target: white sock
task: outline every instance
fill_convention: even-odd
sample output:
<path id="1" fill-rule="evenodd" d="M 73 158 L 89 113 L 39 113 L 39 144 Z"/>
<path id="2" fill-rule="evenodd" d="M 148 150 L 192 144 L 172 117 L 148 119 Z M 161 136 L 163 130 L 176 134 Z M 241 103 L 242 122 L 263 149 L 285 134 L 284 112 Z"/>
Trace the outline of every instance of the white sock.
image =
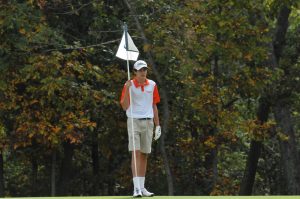
<path id="1" fill-rule="evenodd" d="M 133 177 L 134 190 L 135 189 L 140 189 L 140 184 L 139 177 Z"/>
<path id="2" fill-rule="evenodd" d="M 145 183 L 145 177 L 139 177 L 139 180 L 141 189 L 142 189 L 146 188 L 144 187 Z"/>

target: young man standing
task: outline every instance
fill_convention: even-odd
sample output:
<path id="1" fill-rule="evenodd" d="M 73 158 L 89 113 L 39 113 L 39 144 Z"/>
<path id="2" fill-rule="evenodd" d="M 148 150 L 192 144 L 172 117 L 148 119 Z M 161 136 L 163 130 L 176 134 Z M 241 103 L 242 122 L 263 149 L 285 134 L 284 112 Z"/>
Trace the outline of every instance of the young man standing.
<path id="1" fill-rule="evenodd" d="M 123 110 L 126 110 L 127 120 L 127 124 L 129 143 L 128 147 L 132 154 L 131 166 L 133 178 L 134 190 L 133 197 L 152 196 L 155 194 L 150 192 L 144 187 L 147 164 L 147 156 L 151 153 L 151 149 L 153 134 L 153 129 L 155 124 L 155 134 L 154 139 L 157 140 L 161 134 L 161 128 L 159 123 L 158 110 L 156 104 L 160 102 L 160 98 L 157 87 L 155 82 L 147 78 L 147 63 L 139 59 L 134 65 L 134 72 L 135 76 L 132 80 L 128 80 L 125 84 L 123 88 L 120 102 Z"/>

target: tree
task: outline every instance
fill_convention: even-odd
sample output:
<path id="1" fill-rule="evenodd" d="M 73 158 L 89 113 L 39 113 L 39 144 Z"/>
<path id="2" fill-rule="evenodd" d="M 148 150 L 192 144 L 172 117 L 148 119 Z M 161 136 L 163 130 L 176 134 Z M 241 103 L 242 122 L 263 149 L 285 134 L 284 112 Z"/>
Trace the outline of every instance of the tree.
<path id="1" fill-rule="evenodd" d="M 266 123 L 271 106 L 273 106 L 276 120 L 279 126 L 281 126 L 284 119 L 284 123 L 291 125 L 287 128 L 290 135 L 291 140 L 290 147 L 294 148 L 289 152 L 294 155 L 296 150 L 294 146 L 296 145 L 292 129 L 291 118 L 286 118 L 289 117 L 289 108 L 284 105 L 287 102 L 280 102 L 286 99 L 283 95 L 276 93 L 271 89 L 267 89 L 266 93 L 262 94 L 262 99 L 259 108 L 258 113 L 262 113 L 257 116 L 262 125 L 265 121 Z M 275 1 L 275 7 L 277 6 L 278 10 L 279 10 L 278 14 L 276 30 L 272 44 L 273 48 L 271 50 L 272 58 L 267 62 L 271 63 L 270 67 L 277 70 L 280 65 L 280 60 L 282 57 L 282 52 L 284 48 L 286 37 L 286 33 L 288 29 L 288 22 L 289 16 L 291 12 L 291 4 L 285 5 L 279 3 Z M 255 177 L 256 169 L 262 146 L 262 144 L 259 140 L 258 142 L 254 140 L 251 144 L 247 165 L 243 181 L 241 185 L 240 194 L 243 195 L 249 195 L 252 193 L 252 189 Z M 286 176 L 293 185 L 287 185 L 291 195 L 297 193 L 298 187 L 297 179 L 299 175 L 297 170 L 292 169 L 293 167 L 289 166 L 289 171 L 294 174 L 290 174 L 285 173 L 284 176 Z M 295 157 L 291 159 L 287 159 L 283 160 L 286 169 L 288 164 L 294 164 L 299 161 Z M 281 146 L 281 150 L 288 149 L 287 144 L 285 147 Z M 283 158 L 287 156 L 286 150 L 282 155 Z M 285 87 L 281 83 L 281 88 Z M 274 101 L 270 101 L 270 99 L 275 99 Z M 274 83 L 270 86 L 274 87 Z M 265 115 L 260 117 L 259 115 Z M 289 162 L 295 162 L 293 163 L 287 163 Z M 280 117 L 277 115 L 281 115 Z M 287 177 L 292 176 L 294 177 Z"/>
<path id="2" fill-rule="evenodd" d="M 288 138 L 286 139 L 279 139 L 280 145 L 281 157 L 282 177 L 284 185 L 283 193 L 290 195 L 296 195 L 300 193 L 300 175 L 298 167 L 300 160 L 298 155 L 297 146 L 297 141 L 295 135 L 295 125 L 293 121 L 291 110 L 291 104 L 293 104 L 293 94 L 299 90 L 296 85 L 286 80 L 285 76 L 290 77 L 291 81 L 294 81 L 296 77 L 291 74 L 290 76 L 290 71 L 294 70 L 293 63 L 290 63 L 290 65 L 286 65 L 285 60 L 290 59 L 295 60 L 299 55 L 297 57 L 297 48 L 292 50 L 290 55 L 283 51 L 289 48 L 288 45 L 290 39 L 287 37 L 292 36 L 288 32 L 289 21 L 293 7 L 282 6 L 279 13 L 278 22 L 278 28 L 276 34 L 276 38 L 278 38 L 278 42 L 274 44 L 274 52 L 276 59 L 277 67 L 280 67 L 284 72 L 283 77 L 279 80 L 279 84 L 277 87 L 276 100 L 274 104 L 274 110 L 275 118 L 279 127 L 281 132 Z M 286 37 L 281 35 L 286 32 Z M 299 43 L 295 45 L 299 46 Z"/>
<path id="3" fill-rule="evenodd" d="M 126 117 L 119 104 L 120 93 L 127 76 L 124 62 L 117 59 L 115 55 L 122 33 L 121 26 L 125 20 L 129 25 L 129 30 L 141 53 L 141 58 L 146 59 L 150 66 L 149 76 L 158 82 L 162 101 L 159 106 L 164 134 L 159 143 L 153 142 L 154 149 L 148 166 L 147 184 L 155 193 L 163 195 L 191 195 L 286 194 L 298 193 L 299 181 L 297 162 L 299 135 L 299 40 L 299 26 L 298 3 L 291 1 L 251 1 L 247 2 L 214 0 L 210 1 L 143 1 L 104 1 L 85 0 L 73 1 L 14 1 L 3 1 L 0 8 L 0 191 L 3 196 L 92 195 L 126 195 L 132 191 L 131 175 L 129 171 L 130 158 L 127 152 Z"/>

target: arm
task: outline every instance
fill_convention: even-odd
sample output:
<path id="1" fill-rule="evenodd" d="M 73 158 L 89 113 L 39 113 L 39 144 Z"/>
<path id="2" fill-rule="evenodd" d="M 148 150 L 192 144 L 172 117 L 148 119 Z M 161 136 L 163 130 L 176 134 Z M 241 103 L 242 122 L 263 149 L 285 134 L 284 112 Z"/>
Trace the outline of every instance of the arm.
<path id="1" fill-rule="evenodd" d="M 129 90 L 131 85 L 131 80 L 128 80 L 125 85 L 123 89 L 124 89 L 124 93 L 120 103 L 121 103 L 121 105 L 124 111 L 126 111 L 128 108 L 130 104 Z"/>
<path id="2" fill-rule="evenodd" d="M 158 113 L 158 109 L 156 104 L 153 104 L 153 108 L 154 118 L 154 122 L 155 126 L 160 126 Z"/>
<path id="3" fill-rule="evenodd" d="M 155 127 L 154 136 L 154 140 L 158 140 L 160 138 L 161 134 L 161 128 L 159 123 L 159 119 L 157 105 L 155 104 L 153 104 L 154 118 Z"/>

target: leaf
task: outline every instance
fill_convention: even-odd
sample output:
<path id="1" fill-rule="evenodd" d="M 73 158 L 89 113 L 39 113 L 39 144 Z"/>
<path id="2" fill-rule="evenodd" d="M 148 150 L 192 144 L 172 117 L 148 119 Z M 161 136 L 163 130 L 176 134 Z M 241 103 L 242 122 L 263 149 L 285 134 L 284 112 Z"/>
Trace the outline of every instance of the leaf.
<path id="1" fill-rule="evenodd" d="M 20 31 L 19 32 L 24 35 L 26 34 L 26 30 L 23 28 L 22 28 L 18 30 Z"/>

